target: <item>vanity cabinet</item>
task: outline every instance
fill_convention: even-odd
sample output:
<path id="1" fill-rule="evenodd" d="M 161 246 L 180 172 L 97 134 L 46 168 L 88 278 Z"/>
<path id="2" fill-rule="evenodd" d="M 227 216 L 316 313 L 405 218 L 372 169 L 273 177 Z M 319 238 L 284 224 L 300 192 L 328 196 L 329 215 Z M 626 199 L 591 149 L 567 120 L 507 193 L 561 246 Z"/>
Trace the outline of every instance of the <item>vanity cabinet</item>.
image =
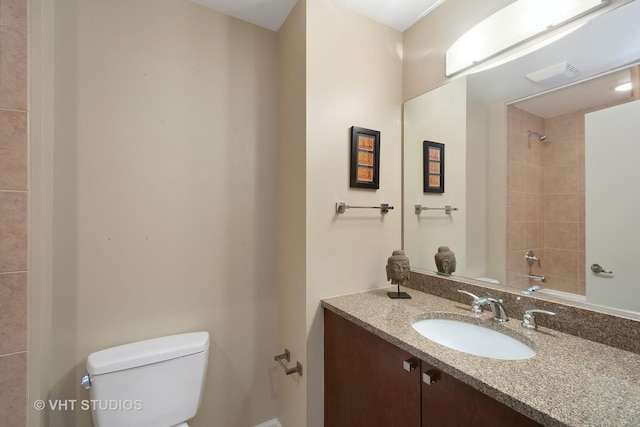
<path id="1" fill-rule="evenodd" d="M 324 426 L 329 427 L 420 426 L 421 415 L 420 400 L 420 376 L 419 361 L 406 352 L 330 311 L 324 310 L 324 359 L 325 375 L 324 379 L 325 419 Z M 408 366 L 413 361 L 413 370 Z"/>
<path id="2" fill-rule="evenodd" d="M 421 401 L 422 405 L 422 427 L 429 427 L 450 426 L 465 427 L 469 426 L 480 427 L 510 426 L 525 427 L 542 426 L 516 411 L 453 377 L 434 368 L 423 361 L 421 371 L 423 376 Z"/>
<path id="3" fill-rule="evenodd" d="M 541 425 L 453 377 L 440 371 L 381 338 L 334 313 L 324 309 L 325 407 L 325 427 L 373 427 L 377 426 L 426 427 L 508 426 L 529 427 Z"/>

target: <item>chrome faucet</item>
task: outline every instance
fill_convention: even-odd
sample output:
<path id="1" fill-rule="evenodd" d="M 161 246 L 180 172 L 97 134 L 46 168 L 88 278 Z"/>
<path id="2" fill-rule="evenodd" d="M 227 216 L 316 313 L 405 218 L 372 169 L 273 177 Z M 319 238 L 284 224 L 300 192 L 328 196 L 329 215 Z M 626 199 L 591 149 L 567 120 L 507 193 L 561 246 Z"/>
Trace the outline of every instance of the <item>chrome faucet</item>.
<path id="1" fill-rule="evenodd" d="M 473 300 L 471 304 L 471 311 L 476 314 L 481 314 L 483 311 L 482 307 L 478 303 L 478 302 L 481 298 L 470 292 L 463 290 L 458 290 L 458 292 L 471 296 Z"/>
<path id="2" fill-rule="evenodd" d="M 524 328 L 532 330 L 537 329 L 537 325 L 535 321 L 534 313 L 540 313 L 550 315 L 556 315 L 556 313 L 550 311 L 537 309 L 529 309 L 531 310 L 526 310 L 523 316 L 522 325 Z"/>
<path id="3" fill-rule="evenodd" d="M 481 307 L 486 304 L 491 304 L 494 316 L 494 320 L 501 323 L 505 322 L 509 320 L 504 307 L 504 303 L 502 299 L 498 299 L 491 297 L 484 297 L 474 301 L 474 304 L 477 304 Z"/>

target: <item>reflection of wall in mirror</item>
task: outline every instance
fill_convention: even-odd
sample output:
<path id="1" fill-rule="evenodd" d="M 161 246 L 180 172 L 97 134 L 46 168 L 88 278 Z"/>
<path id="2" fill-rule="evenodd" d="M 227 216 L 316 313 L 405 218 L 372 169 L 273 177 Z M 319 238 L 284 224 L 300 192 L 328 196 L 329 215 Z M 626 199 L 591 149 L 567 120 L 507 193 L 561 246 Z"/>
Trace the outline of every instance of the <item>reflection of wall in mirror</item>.
<path id="1" fill-rule="evenodd" d="M 470 110 L 478 107 L 467 100 L 466 78 L 462 78 L 405 103 L 404 108 L 405 133 L 404 138 L 404 190 L 405 198 L 403 211 L 404 219 L 404 250 L 412 260 L 412 264 L 423 269 L 436 270 L 433 256 L 440 246 L 448 246 L 455 252 L 458 263 L 457 275 L 485 275 L 487 234 L 485 225 L 486 197 L 486 167 L 484 159 L 486 155 L 486 131 L 479 127 L 486 127 L 486 120 L 476 121 L 471 119 Z M 424 193 L 423 188 L 423 144 L 425 140 L 443 142 L 446 147 L 446 165 L 444 169 L 446 188 L 445 193 Z M 441 208 L 442 210 L 426 210 L 417 216 L 414 207 L 417 203 L 430 208 Z M 444 211 L 446 204 L 459 209 L 447 215 Z"/>
<path id="2" fill-rule="evenodd" d="M 548 118 L 543 118 L 510 105 L 507 111 L 508 130 L 507 213 L 507 285 L 523 288 L 531 286 L 527 274 L 544 275 L 547 281 L 544 287 L 580 295 L 585 295 L 585 210 L 584 117 L 586 113 L 612 106 L 608 104 L 586 110 L 568 113 Z M 532 249 L 541 260 L 541 266 L 534 264 L 529 268 L 523 254 Z M 526 135 L 529 130 L 541 132 L 548 137 L 543 143 L 536 137 Z"/>

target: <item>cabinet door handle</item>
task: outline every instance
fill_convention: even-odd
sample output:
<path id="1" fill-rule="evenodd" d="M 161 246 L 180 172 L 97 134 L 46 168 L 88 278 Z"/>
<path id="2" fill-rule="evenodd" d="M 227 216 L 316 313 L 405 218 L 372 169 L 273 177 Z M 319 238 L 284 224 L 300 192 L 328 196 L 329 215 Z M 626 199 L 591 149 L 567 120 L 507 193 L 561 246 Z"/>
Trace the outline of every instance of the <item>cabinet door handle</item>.
<path id="1" fill-rule="evenodd" d="M 415 360 L 416 359 L 408 359 L 404 361 L 403 362 L 403 369 L 409 372 L 410 372 L 416 369 L 417 364 Z"/>
<path id="2" fill-rule="evenodd" d="M 423 372 L 423 382 L 427 384 L 427 385 L 431 385 L 435 384 L 438 378 L 438 372 L 435 370 L 430 370 L 426 372 Z"/>

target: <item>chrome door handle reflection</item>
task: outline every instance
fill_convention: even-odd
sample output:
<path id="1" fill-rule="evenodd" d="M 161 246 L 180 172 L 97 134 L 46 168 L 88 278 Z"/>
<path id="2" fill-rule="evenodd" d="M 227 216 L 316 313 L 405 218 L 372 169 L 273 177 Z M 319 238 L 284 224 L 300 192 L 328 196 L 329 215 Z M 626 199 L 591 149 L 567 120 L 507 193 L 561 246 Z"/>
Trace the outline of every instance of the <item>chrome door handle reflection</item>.
<path id="1" fill-rule="evenodd" d="M 603 273 L 610 274 L 614 273 L 610 270 L 607 270 L 602 267 L 598 264 L 592 264 L 591 267 L 591 271 L 595 273 Z"/>

